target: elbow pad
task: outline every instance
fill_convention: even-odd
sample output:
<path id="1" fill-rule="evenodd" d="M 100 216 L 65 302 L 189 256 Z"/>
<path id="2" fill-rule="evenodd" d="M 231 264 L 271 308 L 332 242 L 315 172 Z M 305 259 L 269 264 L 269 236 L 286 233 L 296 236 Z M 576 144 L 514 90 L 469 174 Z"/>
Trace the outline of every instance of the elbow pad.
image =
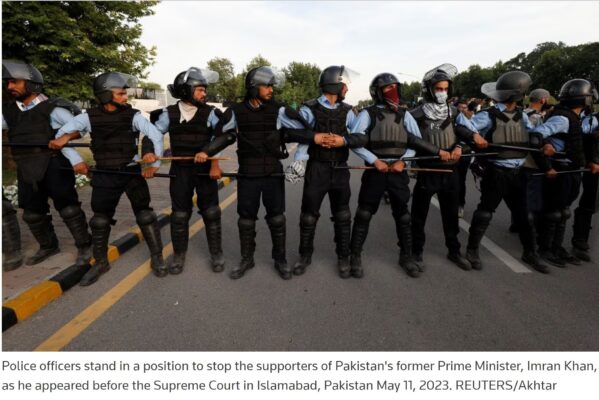
<path id="1" fill-rule="evenodd" d="M 456 125 L 454 131 L 457 137 L 461 140 L 467 142 L 471 142 L 472 140 L 472 136 L 477 132 L 474 132 L 462 125 Z"/>
<path id="2" fill-rule="evenodd" d="M 211 156 L 216 154 L 235 142 L 236 138 L 234 134 L 230 133 L 224 133 L 216 137 L 201 150 Z"/>
<path id="3" fill-rule="evenodd" d="M 142 139 L 142 147 L 141 145 L 142 151 L 142 157 L 150 153 L 155 153 L 155 151 L 153 143 L 146 135 Z"/>
<path id="4" fill-rule="evenodd" d="M 413 148 L 418 151 L 429 153 L 433 155 L 438 155 L 440 148 L 437 146 L 414 135 L 408 135 L 408 146 Z"/>
<path id="5" fill-rule="evenodd" d="M 285 143 L 289 143 L 296 142 L 300 144 L 309 144 L 313 141 L 314 137 L 314 132 L 310 129 L 302 129 L 282 128 L 281 130 L 283 137 Z"/>
<path id="6" fill-rule="evenodd" d="M 364 147 L 367 145 L 368 141 L 368 136 L 364 134 L 345 134 L 344 137 L 347 143 L 347 147 L 351 149 L 359 148 Z"/>

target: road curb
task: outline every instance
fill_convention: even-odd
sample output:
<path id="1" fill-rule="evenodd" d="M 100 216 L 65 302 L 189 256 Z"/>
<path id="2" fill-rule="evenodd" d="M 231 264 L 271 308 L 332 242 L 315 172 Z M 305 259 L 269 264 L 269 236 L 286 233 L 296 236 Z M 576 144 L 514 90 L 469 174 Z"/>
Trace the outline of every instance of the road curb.
<path id="1" fill-rule="evenodd" d="M 3 303 L 2 310 L 2 331 L 4 331 L 29 317 L 59 297 L 66 291 L 78 284 L 82 277 L 89 269 L 91 264 L 81 266 L 71 265 L 52 277 L 26 290 L 14 298 Z M 108 256 L 109 262 L 115 261 L 122 255 L 144 240 L 138 227 L 134 225 L 129 232 L 109 244 Z M 157 218 L 159 227 L 163 228 L 170 223 L 170 208 L 160 213 Z M 227 177 L 219 181 L 219 190 L 227 186 L 233 181 Z"/>

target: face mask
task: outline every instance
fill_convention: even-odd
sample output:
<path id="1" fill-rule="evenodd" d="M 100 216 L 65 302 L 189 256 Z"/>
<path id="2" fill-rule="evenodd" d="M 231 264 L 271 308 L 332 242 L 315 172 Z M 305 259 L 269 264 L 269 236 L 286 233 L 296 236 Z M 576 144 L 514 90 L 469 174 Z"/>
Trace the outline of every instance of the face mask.
<path id="1" fill-rule="evenodd" d="M 446 92 L 435 92 L 435 98 L 437 103 L 442 104 L 446 103 L 448 98 L 448 93 Z"/>
<path id="2" fill-rule="evenodd" d="M 388 91 L 383 93 L 383 97 L 387 103 L 388 103 L 393 107 L 397 107 L 399 104 L 399 95 L 397 90 L 390 90 Z"/>

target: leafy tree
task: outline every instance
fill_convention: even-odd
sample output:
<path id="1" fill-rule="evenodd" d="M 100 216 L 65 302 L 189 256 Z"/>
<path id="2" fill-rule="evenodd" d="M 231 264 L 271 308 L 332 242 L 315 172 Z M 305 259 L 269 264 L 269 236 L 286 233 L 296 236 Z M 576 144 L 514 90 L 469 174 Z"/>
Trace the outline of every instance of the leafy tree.
<path id="1" fill-rule="evenodd" d="M 374 104 L 374 101 L 371 99 L 365 99 L 358 101 L 358 102 L 355 107 L 356 107 L 356 109 L 360 111 L 365 108 Z"/>
<path id="2" fill-rule="evenodd" d="M 320 93 L 318 86 L 318 81 L 321 71 L 319 67 L 313 64 L 297 62 L 291 62 L 287 67 L 283 69 L 285 76 L 285 83 L 278 98 L 279 100 L 296 107 L 300 105 L 304 102 L 312 98 L 318 97 Z"/>
<path id="3" fill-rule="evenodd" d="M 411 83 L 403 82 L 402 85 L 402 90 L 401 88 L 402 94 L 401 99 L 403 103 L 410 104 L 415 104 L 420 96 L 422 95 L 422 86 L 420 82 L 416 81 L 409 82 Z"/>
<path id="4" fill-rule="evenodd" d="M 153 7 L 158 1 L 115 2 L 107 1 L 14 2 L 2 1 L 2 44 L 3 58 L 20 60 L 31 63 L 37 67 L 44 76 L 47 93 L 81 101 L 93 99 L 92 84 L 93 79 L 97 74 L 112 70 L 131 74 L 144 78 L 146 68 L 153 64 L 156 54 L 156 47 L 147 48 L 139 41 L 142 31 L 140 18 L 154 14 Z"/>
<path id="5" fill-rule="evenodd" d="M 208 68 L 219 73 L 219 81 L 215 84 L 211 86 L 208 92 L 209 97 L 213 97 L 216 102 L 231 102 L 235 101 L 237 90 L 237 82 L 234 71 L 234 67 L 231 61 L 226 58 L 216 57 L 208 61 Z"/>

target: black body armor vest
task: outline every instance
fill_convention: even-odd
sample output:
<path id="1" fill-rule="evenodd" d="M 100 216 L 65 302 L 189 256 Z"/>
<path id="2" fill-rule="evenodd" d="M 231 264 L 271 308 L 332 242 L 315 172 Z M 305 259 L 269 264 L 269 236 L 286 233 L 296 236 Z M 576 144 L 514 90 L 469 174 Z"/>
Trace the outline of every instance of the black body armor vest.
<path id="1" fill-rule="evenodd" d="M 115 169 L 121 168 L 132 162 L 133 157 L 138 153 L 137 140 L 139 133 L 133 131 L 132 123 L 134 117 L 139 111 L 130 107 L 123 109 L 119 109 L 114 112 L 107 112 L 101 107 L 95 107 L 87 111 L 89 117 L 91 128 L 91 147 L 96 164 L 98 168 Z"/>
<path id="2" fill-rule="evenodd" d="M 244 175 L 253 176 L 265 176 L 274 173 L 282 172 L 282 166 L 277 155 L 276 150 L 268 146 L 266 142 L 268 138 L 278 135 L 277 126 L 278 113 L 280 106 L 275 103 L 266 103 L 255 109 L 250 106 L 245 100 L 244 102 L 233 105 L 232 109 L 235 115 L 238 131 L 238 147 L 237 151 L 239 164 L 239 173 Z"/>
<path id="3" fill-rule="evenodd" d="M 178 103 L 167 107 L 169 119 L 169 126 L 170 144 L 173 156 L 193 156 L 202 150 L 205 145 L 209 143 L 212 135 L 212 131 L 208 126 L 208 119 L 210 114 L 214 107 L 206 105 L 200 106 L 191 120 L 180 122 L 181 114 Z M 181 165 L 191 165 L 194 161 L 174 161 Z"/>
<path id="4" fill-rule="evenodd" d="M 8 104 L 4 110 L 3 114 L 8 126 L 8 137 L 10 142 L 21 143 L 47 143 L 55 138 L 56 131 L 52 127 L 50 121 L 50 115 L 56 106 L 51 101 L 43 101 L 27 111 L 21 111 L 15 102 Z M 12 155 L 19 169 L 21 179 L 29 184 L 35 184 L 44 178 L 50 159 L 54 155 L 59 153 L 46 147 L 23 148 L 13 147 L 11 150 Z"/>
<path id="5" fill-rule="evenodd" d="M 553 116 L 562 116 L 567 118 L 569 122 L 569 127 L 568 132 L 561 132 L 551 136 L 565 141 L 565 147 L 566 157 L 572 161 L 572 166 L 574 169 L 583 168 L 586 164 L 585 152 L 590 155 L 589 150 L 583 146 L 583 139 L 582 122 L 579 116 L 567 107 L 557 105 L 547 118 L 547 119 Z"/>
<path id="6" fill-rule="evenodd" d="M 315 118 L 314 132 L 328 133 L 332 133 L 343 136 L 347 135 L 347 128 L 346 124 L 348 112 L 353 112 L 351 106 L 345 103 L 341 103 L 336 109 L 329 109 L 323 106 L 315 99 L 304 103 L 311 111 Z M 349 156 L 349 150 L 347 146 L 336 148 L 332 148 L 328 149 L 311 143 L 308 148 L 309 160 L 325 162 L 346 162 Z"/>
<path id="7" fill-rule="evenodd" d="M 434 120 L 427 118 L 422 109 L 422 106 L 420 106 L 410 112 L 417 122 L 423 140 L 433 144 L 446 151 L 451 151 L 458 141 L 457 137 L 454 130 L 454 123 L 453 116 L 456 115 L 456 110 L 449 105 L 447 117 L 443 120 Z M 429 167 L 433 168 L 457 164 L 460 160 L 453 160 L 446 162 L 439 160 L 421 160 L 417 163 L 424 167 Z"/>

